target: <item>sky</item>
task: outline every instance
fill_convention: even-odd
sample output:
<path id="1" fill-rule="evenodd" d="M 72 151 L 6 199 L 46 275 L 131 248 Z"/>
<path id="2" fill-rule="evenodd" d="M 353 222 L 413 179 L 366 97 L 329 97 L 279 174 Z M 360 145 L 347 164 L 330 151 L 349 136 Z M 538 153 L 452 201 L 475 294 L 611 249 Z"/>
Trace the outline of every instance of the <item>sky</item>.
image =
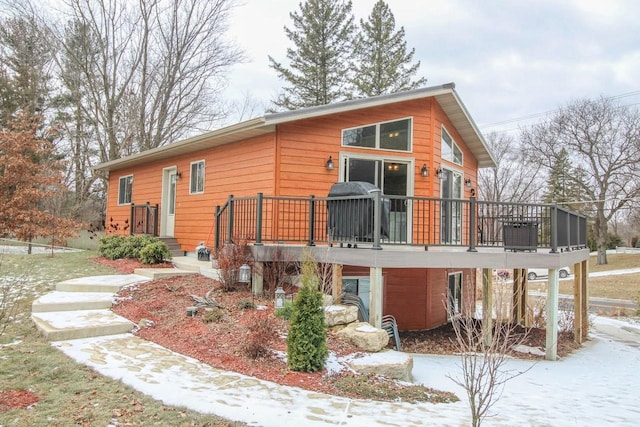
<path id="1" fill-rule="evenodd" d="M 415 49 L 415 59 L 421 61 L 420 74 L 428 79 L 427 87 L 452 82 L 482 132 L 516 130 L 521 126 L 544 119 L 545 114 L 578 99 L 605 97 L 614 97 L 622 105 L 640 105 L 640 0 L 530 0 L 526 1 L 472 0 L 386 0 L 398 25 L 405 27 L 407 46 Z M 280 61 L 286 61 L 286 49 L 293 46 L 285 36 L 284 27 L 294 28 L 288 13 L 299 10 L 299 0 L 240 0 L 229 20 L 229 35 L 246 53 L 248 61 L 232 68 L 226 98 L 242 101 L 248 94 L 251 99 L 269 105 L 269 101 L 276 98 L 283 83 L 269 66 L 268 54 Z M 368 17 L 376 0 L 353 0 L 353 11 L 357 22 Z M 251 116 L 263 114 L 261 109 Z"/>

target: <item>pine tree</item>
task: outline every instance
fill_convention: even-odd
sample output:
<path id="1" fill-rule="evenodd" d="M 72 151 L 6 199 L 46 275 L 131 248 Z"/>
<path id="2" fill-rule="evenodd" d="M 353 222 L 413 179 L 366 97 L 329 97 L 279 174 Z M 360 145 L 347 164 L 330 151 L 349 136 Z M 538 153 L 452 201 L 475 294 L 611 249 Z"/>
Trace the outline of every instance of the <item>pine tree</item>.
<path id="1" fill-rule="evenodd" d="M 557 203 L 568 209 L 575 211 L 579 211 L 581 206 L 578 204 L 571 204 L 572 201 L 579 201 L 581 193 L 579 187 L 584 173 L 573 166 L 570 159 L 567 151 L 563 148 L 550 169 L 549 179 L 547 184 L 547 188 L 542 198 L 544 203 Z"/>
<path id="2" fill-rule="evenodd" d="M 322 297 L 322 293 L 318 290 L 319 279 L 316 273 L 315 262 L 310 254 L 305 254 L 302 266 L 302 285 L 293 303 L 293 309 L 287 341 L 287 355 L 289 367 L 294 371 L 315 372 L 323 368 L 328 354 Z"/>
<path id="3" fill-rule="evenodd" d="M 319 105 L 323 105 L 350 98 L 349 87 L 353 40 L 355 28 L 351 1 L 337 0 L 308 0 L 300 5 L 300 11 L 290 13 L 294 29 L 285 28 L 286 35 L 293 43 L 295 47 L 287 49 L 287 58 L 291 66 L 286 66 L 269 56 L 270 65 L 287 84 L 277 99 L 273 103 L 277 108 L 290 110 Z"/>
<path id="4" fill-rule="evenodd" d="M 404 26 L 395 32 L 395 18 L 388 6 L 383 0 L 379 0 L 375 5 L 367 22 L 360 20 L 361 31 L 356 38 L 356 56 L 357 62 L 353 79 L 353 85 L 358 96 L 367 97 L 413 89 L 426 84 L 426 78 L 413 79 L 420 66 L 420 61 L 412 64 L 415 49 L 407 50 Z"/>

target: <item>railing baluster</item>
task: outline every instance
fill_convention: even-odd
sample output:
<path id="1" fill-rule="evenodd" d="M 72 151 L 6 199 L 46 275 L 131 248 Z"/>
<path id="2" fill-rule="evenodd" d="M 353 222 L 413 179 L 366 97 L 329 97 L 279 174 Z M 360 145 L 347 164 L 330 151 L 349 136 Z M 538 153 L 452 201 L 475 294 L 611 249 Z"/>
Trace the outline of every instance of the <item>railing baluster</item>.
<path id="1" fill-rule="evenodd" d="M 256 238 L 255 245 L 259 246 L 263 246 L 262 239 L 262 224 L 263 202 L 263 192 L 258 192 L 256 199 Z"/>
<path id="2" fill-rule="evenodd" d="M 478 252 L 475 245 L 476 223 L 476 196 L 470 197 L 469 214 L 468 213 L 469 219 L 469 233 L 468 231 L 469 239 L 469 245 L 468 252 Z"/>
<path id="3" fill-rule="evenodd" d="M 233 195 L 230 195 L 228 200 L 227 207 L 228 222 L 227 227 L 227 238 L 226 243 L 229 244 L 233 243 L 233 238 L 234 216 L 234 200 Z"/>
<path id="4" fill-rule="evenodd" d="M 308 246 L 315 246 L 315 230 L 314 226 L 315 222 L 315 196 L 311 194 L 309 201 L 309 214 L 308 233 L 309 235 Z"/>

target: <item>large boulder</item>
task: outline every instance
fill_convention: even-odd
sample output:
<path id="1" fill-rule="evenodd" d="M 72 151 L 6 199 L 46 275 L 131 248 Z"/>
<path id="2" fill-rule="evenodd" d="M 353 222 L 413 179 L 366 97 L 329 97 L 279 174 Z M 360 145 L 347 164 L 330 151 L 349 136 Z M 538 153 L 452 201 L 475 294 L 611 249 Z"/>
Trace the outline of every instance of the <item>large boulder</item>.
<path id="1" fill-rule="evenodd" d="M 358 308 L 356 306 L 336 305 L 330 305 L 325 307 L 324 311 L 325 313 L 325 322 L 326 326 L 330 327 L 338 325 L 346 325 L 357 321 L 358 312 Z"/>
<path id="2" fill-rule="evenodd" d="M 375 374 L 383 377 L 395 379 L 408 382 L 412 381 L 412 377 L 413 357 L 407 354 L 393 350 L 387 350 L 382 352 L 365 354 L 363 357 L 356 358 L 348 362 L 348 366 L 355 371 L 362 374 Z"/>
<path id="3" fill-rule="evenodd" d="M 384 330 L 376 328 L 365 322 L 354 322 L 338 332 L 337 333 L 339 336 L 361 349 L 370 352 L 377 352 L 387 346 L 389 339 L 387 332 Z"/>

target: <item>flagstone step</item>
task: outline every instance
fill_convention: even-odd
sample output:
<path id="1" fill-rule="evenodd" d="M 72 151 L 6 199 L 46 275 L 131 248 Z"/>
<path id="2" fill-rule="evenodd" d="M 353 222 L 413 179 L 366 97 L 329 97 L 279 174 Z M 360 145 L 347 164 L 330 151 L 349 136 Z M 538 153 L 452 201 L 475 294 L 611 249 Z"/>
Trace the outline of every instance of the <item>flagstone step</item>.
<path id="1" fill-rule="evenodd" d="M 37 313 L 32 313 L 31 318 L 40 332 L 48 339 L 52 341 L 59 341 L 126 333 L 131 331 L 136 326 L 125 318 L 117 315 L 108 309 L 101 310 L 86 310 L 64 311 Z"/>
<path id="2" fill-rule="evenodd" d="M 132 285 L 149 281 L 149 278 L 136 274 L 128 274 L 124 275 L 116 275 L 94 276 L 72 279 L 60 282 L 56 286 L 56 291 L 77 292 L 107 292 L 116 293 L 120 291 L 122 287 Z"/>
<path id="3" fill-rule="evenodd" d="M 152 280 L 173 277 L 181 276 L 198 274 L 198 271 L 191 270 L 178 268 L 138 268 L 134 270 L 136 275 L 143 276 Z"/>
<path id="4" fill-rule="evenodd" d="M 114 294 L 110 292 L 76 292 L 54 291 L 41 296 L 34 300 L 32 304 L 32 313 L 83 310 L 88 310 L 107 309 L 112 306 Z"/>

